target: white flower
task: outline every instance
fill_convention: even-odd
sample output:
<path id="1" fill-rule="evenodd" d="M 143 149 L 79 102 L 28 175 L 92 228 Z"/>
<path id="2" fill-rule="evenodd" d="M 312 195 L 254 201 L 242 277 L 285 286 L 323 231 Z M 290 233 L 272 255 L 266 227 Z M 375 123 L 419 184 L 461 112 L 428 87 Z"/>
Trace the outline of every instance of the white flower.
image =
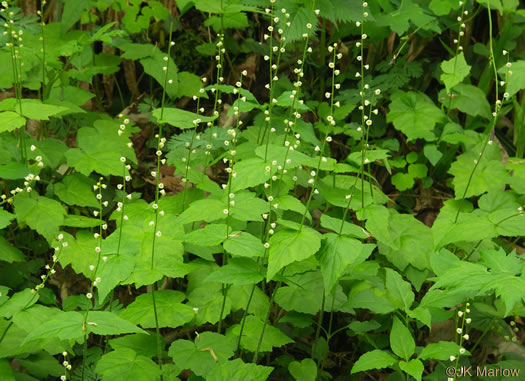
<path id="1" fill-rule="evenodd" d="M 227 215 L 229 212 L 229 210 L 228 209 L 224 209 L 223 212 L 223 213 Z"/>
<path id="2" fill-rule="evenodd" d="M 157 237 L 161 237 L 162 234 L 161 231 L 157 231 L 156 234 Z"/>
<path id="3" fill-rule="evenodd" d="M 86 296 L 89 300 L 90 299 L 93 297 L 92 293 L 87 293 Z"/>
<path id="4" fill-rule="evenodd" d="M 460 354 L 464 354 L 466 350 L 464 348 L 460 348 L 459 352 Z"/>
<path id="5" fill-rule="evenodd" d="M 267 242 L 265 242 L 264 245 L 265 248 L 269 248 L 270 246 L 271 245 Z"/>
<path id="6" fill-rule="evenodd" d="M 458 334 L 462 334 L 462 329 L 461 328 L 457 328 L 456 331 Z"/>
<path id="7" fill-rule="evenodd" d="M 451 356 L 449 357 L 450 361 L 454 361 L 456 358 L 455 356 Z"/>

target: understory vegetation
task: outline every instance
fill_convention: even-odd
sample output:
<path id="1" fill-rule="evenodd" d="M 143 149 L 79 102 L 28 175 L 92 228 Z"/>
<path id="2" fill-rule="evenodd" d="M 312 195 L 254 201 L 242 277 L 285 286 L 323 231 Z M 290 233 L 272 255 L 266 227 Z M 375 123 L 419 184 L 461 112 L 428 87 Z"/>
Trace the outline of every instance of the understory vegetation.
<path id="1" fill-rule="evenodd" d="M 524 380 L 525 252 L 525 7 L 517 0 L 302 0 L 13 0 L 0 3 L 0 381 L 68 380 L 141 381 L 388 380 Z"/>

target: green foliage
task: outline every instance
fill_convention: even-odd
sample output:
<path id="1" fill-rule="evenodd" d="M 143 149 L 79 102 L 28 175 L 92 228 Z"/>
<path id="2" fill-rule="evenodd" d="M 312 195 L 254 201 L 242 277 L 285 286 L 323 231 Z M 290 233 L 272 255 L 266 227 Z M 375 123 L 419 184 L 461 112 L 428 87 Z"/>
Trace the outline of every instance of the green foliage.
<path id="1" fill-rule="evenodd" d="M 0 17 L 0 345 L 0 380 L 248 380 L 443 379 L 447 369 L 486 363 L 490 369 L 521 365 L 525 292 L 524 242 L 525 166 L 523 161 L 525 66 L 522 41 L 525 11 L 516 0 L 349 1 L 345 0 L 179 0 L 169 9 L 160 1 L 119 0 L 38 2 L 41 11 L 31 16 L 31 7 L 17 8 L 14 1 L 3 2 Z M 498 359 L 485 355 L 493 352 L 492 342 L 498 343 Z"/>

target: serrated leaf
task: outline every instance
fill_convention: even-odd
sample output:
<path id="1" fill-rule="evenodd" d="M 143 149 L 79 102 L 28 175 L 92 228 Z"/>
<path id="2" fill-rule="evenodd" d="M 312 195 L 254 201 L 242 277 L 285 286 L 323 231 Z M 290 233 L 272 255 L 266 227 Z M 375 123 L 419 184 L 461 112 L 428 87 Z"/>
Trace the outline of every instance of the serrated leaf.
<path id="1" fill-rule="evenodd" d="M 450 109 L 457 109 L 471 116 L 481 116 L 488 120 L 492 118 L 491 108 L 484 92 L 478 87 L 468 84 L 460 83 L 454 87 L 451 92 L 450 97 L 446 95 L 445 90 L 439 93 L 440 101 L 448 107 L 450 104 Z"/>
<path id="2" fill-rule="evenodd" d="M 87 206 L 97 208 L 99 204 L 95 197 L 92 187 L 96 182 L 79 173 L 75 173 L 65 177 L 60 183 L 55 184 L 54 190 L 59 199 L 65 203 L 70 205 Z"/>
<path id="3" fill-rule="evenodd" d="M 172 58 L 168 57 L 168 61 L 163 60 L 167 55 L 167 54 L 156 49 L 151 56 L 140 59 L 140 60 L 145 72 L 156 80 L 164 89 L 170 98 L 175 98 L 177 94 L 178 89 L 173 83 L 177 83 L 178 79 L 178 69 Z M 169 79 L 173 81 L 172 84 L 168 84 Z M 163 70 L 166 66 L 167 70 Z M 167 74 L 167 80 L 165 79 Z"/>
<path id="4" fill-rule="evenodd" d="M 59 227 L 62 223 L 64 219 L 65 211 L 61 204 L 54 200 L 41 196 L 33 198 L 26 194 L 19 194 L 14 199 L 15 212 L 17 219 L 20 223 L 25 223 L 30 227 L 45 237 L 48 242 L 50 242 L 57 237 Z"/>
<path id="5" fill-rule="evenodd" d="M 24 344 L 38 339 L 51 338 L 57 338 L 61 340 L 79 340 L 84 337 L 85 333 L 92 332 L 99 335 L 114 335 L 126 333 L 146 333 L 143 330 L 109 312 L 103 311 L 91 311 L 88 315 L 84 331 L 84 314 L 76 311 L 60 312 L 55 318 L 54 318 L 35 328 L 24 340 Z"/>
<path id="6" fill-rule="evenodd" d="M 371 351 L 364 354 L 358 359 L 352 368 L 351 373 L 352 374 L 373 369 L 381 369 L 391 367 L 396 363 L 397 359 L 388 352 L 381 350 L 378 349 Z"/>
<path id="7" fill-rule="evenodd" d="M 155 301 L 158 319 L 158 324 L 161 328 L 165 327 L 176 328 L 185 324 L 194 318 L 195 314 L 191 306 L 180 303 L 185 299 L 184 294 L 178 291 L 170 290 L 159 290 L 155 292 Z M 156 328 L 155 314 L 153 307 L 152 293 L 146 293 L 138 296 L 120 315 L 120 317 L 145 328 Z"/>
<path id="8" fill-rule="evenodd" d="M 525 60 L 520 60 L 515 62 L 511 62 L 512 67 L 508 68 L 504 66 L 498 70 L 498 72 L 503 80 L 505 80 L 505 76 L 508 70 L 512 71 L 512 76 L 508 77 L 508 82 L 506 85 L 506 92 L 508 92 L 510 97 L 514 95 L 519 91 L 525 88 Z"/>
<path id="9" fill-rule="evenodd" d="M 250 363 L 245 363 L 239 358 L 222 363 L 211 371 L 206 378 L 206 381 L 224 381 L 229 380 L 262 381 L 266 381 L 273 370 L 272 367 L 263 366 Z"/>
<path id="10" fill-rule="evenodd" d="M 409 30 L 411 22 L 418 27 L 428 30 L 430 29 L 439 32 L 441 31 L 437 26 L 432 24 L 434 18 L 426 14 L 420 6 L 410 0 L 402 0 L 399 9 L 384 14 L 376 17 L 376 23 L 380 26 L 390 26 L 391 29 L 399 35 L 402 35 Z"/>
<path id="11" fill-rule="evenodd" d="M 422 93 L 416 92 L 406 92 L 396 91 L 392 96 L 392 101 L 390 105 L 390 110 L 387 116 L 387 122 L 392 122 L 395 128 L 403 132 L 407 137 L 409 142 L 420 138 L 430 141 L 437 139 L 433 131 L 436 124 L 444 120 L 444 114 L 432 101 L 429 97 Z"/>
<path id="12" fill-rule="evenodd" d="M 390 345 L 393 352 L 399 356 L 407 360 L 411 357 L 414 352 L 415 348 L 415 343 L 411 333 L 407 327 L 396 317 L 398 316 L 394 316 L 391 330 L 390 335 Z"/>
<path id="13" fill-rule="evenodd" d="M 197 245 L 202 246 L 215 246 L 221 244 L 227 237 L 231 229 L 228 225 L 224 224 L 208 224 L 201 229 L 197 229 L 185 235 L 183 241 L 188 243 Z"/>
<path id="14" fill-rule="evenodd" d="M 272 279 L 277 272 L 287 265 L 296 261 L 300 261 L 308 258 L 315 254 L 319 249 L 321 243 L 319 233 L 310 228 L 305 227 L 302 231 L 282 230 L 273 235 L 269 241 L 270 245 L 268 267 L 267 279 Z"/>
<path id="15" fill-rule="evenodd" d="M 463 52 L 461 52 L 456 56 L 447 61 L 442 61 L 441 68 L 443 72 L 440 77 L 440 78 L 444 83 L 448 92 L 455 86 L 463 81 L 464 78 L 467 77 L 470 72 L 471 66 L 467 64 Z"/>
<path id="16" fill-rule="evenodd" d="M 24 262 L 25 258 L 22 252 L 18 249 L 10 244 L 4 237 L 0 236 L 0 261 L 4 261 L 9 263 L 18 262 Z"/>
<path id="17" fill-rule="evenodd" d="M 9 111 L 4 112 L 0 113 L 0 132 L 9 131 L 25 126 L 26 119 L 22 117 L 17 113 Z"/>
<path id="18" fill-rule="evenodd" d="M 222 266 L 209 275 L 205 280 L 206 281 L 218 282 L 237 285 L 256 284 L 262 280 L 264 276 L 260 267 L 255 261 L 249 258 L 233 258 L 229 260 L 227 264 Z"/>
<path id="19" fill-rule="evenodd" d="M 417 381 L 421 381 L 421 377 L 424 370 L 424 366 L 422 362 L 418 359 L 413 359 L 407 362 L 405 361 L 400 361 L 398 364 L 401 369 L 406 373 L 414 377 Z"/>
<path id="20" fill-rule="evenodd" d="M 452 355 L 456 356 L 460 348 L 458 344 L 454 342 L 446 341 L 438 341 L 440 342 L 427 344 L 423 349 L 419 355 L 418 358 L 422 360 L 429 359 L 441 360 L 444 361 L 449 359 Z"/>
<path id="21" fill-rule="evenodd" d="M 233 232 L 223 244 L 224 250 L 231 254 L 235 256 L 244 257 L 263 257 L 265 248 L 259 239 L 247 232 Z"/>
<path id="22" fill-rule="evenodd" d="M 102 380 L 123 381 L 132 379 L 138 381 L 155 381 L 160 379 L 161 371 L 157 364 L 147 357 L 138 354 L 130 348 L 123 348 L 104 354 L 97 362 L 96 367 L 96 371 L 102 375 Z"/>
<path id="23" fill-rule="evenodd" d="M 251 315 L 246 317 L 241 343 L 241 347 L 251 352 L 255 352 L 258 345 L 259 340 L 263 327 L 263 322 L 257 317 Z M 261 344 L 259 352 L 270 352 L 275 347 L 280 347 L 294 341 L 277 328 L 270 325 L 266 325 L 264 333 L 264 339 Z M 240 333 L 240 324 L 237 324 L 228 330 L 227 335 L 229 337 L 237 339 Z"/>
<path id="24" fill-rule="evenodd" d="M 385 269 L 386 275 L 386 279 L 385 284 L 388 291 L 397 307 L 405 311 L 409 310 L 414 301 L 415 296 L 413 292 L 410 284 L 403 279 L 399 273 L 391 269 L 387 268 Z"/>
<path id="25" fill-rule="evenodd" d="M 216 367 L 220 364 L 225 362 L 234 355 L 235 345 L 236 344 L 234 338 L 225 336 L 211 332 L 202 332 L 195 338 L 194 342 L 186 340 L 177 340 L 171 344 L 168 354 L 172 357 L 176 365 L 182 369 L 191 369 L 196 375 L 205 377 Z"/>
<path id="26" fill-rule="evenodd" d="M 301 361 L 302 362 L 293 361 L 288 365 L 288 369 L 290 373 L 296 380 L 301 381 L 315 381 L 317 378 L 317 365 L 314 360 L 308 358 Z"/>
<path id="27" fill-rule="evenodd" d="M 0 111 L 16 111 L 16 113 L 29 119 L 38 120 L 49 120 L 49 117 L 56 115 L 68 110 L 68 108 L 59 106 L 42 103 L 40 100 L 34 99 L 21 99 L 21 111 L 20 106 L 16 98 L 9 98 L 0 102 Z M 15 119 L 15 123 L 19 123 L 20 121 Z"/>
<path id="28" fill-rule="evenodd" d="M 323 240 L 321 248 L 317 256 L 319 260 L 325 289 L 327 294 L 331 292 L 341 277 L 349 266 L 358 264 L 366 259 L 361 256 L 363 245 L 361 242 L 353 238 L 338 235 L 331 233 L 323 235 Z"/>
<path id="29" fill-rule="evenodd" d="M 218 200 L 212 199 L 205 199 L 201 200 L 195 201 L 179 216 L 178 221 L 181 224 L 185 224 L 198 221 L 203 221 L 210 222 L 224 218 L 225 218 L 224 210 L 225 208 L 225 203 Z"/>
<path id="30" fill-rule="evenodd" d="M 67 163 L 81 173 L 88 177 L 94 171 L 106 176 L 111 175 L 122 176 L 123 169 L 123 165 L 120 161 L 120 157 L 125 157 L 134 163 L 137 162 L 134 150 L 128 146 L 130 132 L 118 135 L 119 125 L 116 121 L 98 120 L 94 123 L 94 127 L 83 127 L 78 130 L 77 135 L 77 144 L 78 148 L 69 149 L 66 153 Z"/>
<path id="31" fill-rule="evenodd" d="M 480 143 L 457 157 L 455 162 L 453 162 L 448 172 L 455 177 L 452 181 L 455 193 L 455 198 L 457 199 L 480 195 L 486 192 L 499 190 L 509 182 L 510 176 L 505 169 L 505 165 L 501 162 L 499 148 L 492 145 L 488 145 L 482 157 L 479 156 L 483 143 Z M 475 170 L 474 174 L 471 178 L 471 173 Z"/>
<path id="32" fill-rule="evenodd" d="M 337 232 L 341 231 L 341 225 L 343 228 L 341 234 L 356 238 L 365 239 L 369 238 L 370 236 L 363 228 L 350 222 L 346 222 L 343 224 L 341 219 L 335 218 L 330 216 L 326 214 L 323 214 L 320 219 L 321 225 L 324 228 Z"/>
<path id="33" fill-rule="evenodd" d="M 276 170 L 276 168 L 271 166 L 262 159 L 257 157 L 243 160 L 235 164 L 232 170 L 236 173 L 236 177 L 232 179 L 231 192 L 236 192 L 240 190 L 249 188 L 263 183 L 269 179 Z"/>
<path id="34" fill-rule="evenodd" d="M 157 118 L 159 123 L 166 123 L 178 128 L 183 129 L 187 129 L 194 128 L 194 120 L 200 119 L 202 123 L 210 122 L 216 119 L 216 116 L 204 116 L 193 113 L 185 110 L 174 108 L 169 108 L 165 107 L 162 113 L 162 109 L 158 108 L 153 111 L 153 116 Z"/>

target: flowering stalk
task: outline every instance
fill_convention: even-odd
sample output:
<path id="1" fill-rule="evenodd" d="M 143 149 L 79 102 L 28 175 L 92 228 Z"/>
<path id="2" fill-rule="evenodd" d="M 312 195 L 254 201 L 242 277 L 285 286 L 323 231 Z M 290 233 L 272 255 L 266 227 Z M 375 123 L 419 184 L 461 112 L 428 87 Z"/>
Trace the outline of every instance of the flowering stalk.
<path id="1" fill-rule="evenodd" d="M 486 138 L 478 158 L 474 160 L 474 166 L 469 176 L 465 189 L 461 198 L 463 199 L 466 197 L 470 184 L 482 158 L 487 148 L 487 146 L 492 144 L 495 136 L 495 129 L 499 113 L 502 107 L 502 102 L 499 98 L 499 85 L 503 86 L 507 86 L 509 77 L 512 73 L 510 69 L 512 65 L 509 59 L 507 50 L 503 50 L 502 54 L 507 57 L 505 81 L 499 82 L 493 48 L 492 31 L 492 21 L 490 5 L 487 3 L 489 26 L 489 45 L 490 55 L 489 59 L 494 71 L 495 81 L 495 94 L 496 98 L 494 110 L 492 114 L 493 118 L 488 130 Z M 459 207 L 454 218 L 454 224 L 458 221 L 460 210 Z M 504 100 L 508 100 L 510 96 L 508 92 L 505 92 L 503 96 Z"/>
<path id="2" fill-rule="evenodd" d="M 247 75 L 247 71 L 245 70 L 241 73 L 240 80 L 236 83 L 236 87 L 234 90 L 234 94 L 238 94 L 237 101 L 237 105 L 234 106 L 235 126 L 233 129 L 228 129 L 227 133 L 232 137 L 231 140 L 224 140 L 225 147 L 229 147 L 230 158 L 223 158 L 224 163 L 228 163 L 226 170 L 228 174 L 228 182 L 222 186 L 225 190 L 227 187 L 226 207 L 223 212 L 226 216 L 226 240 L 229 236 L 231 208 L 235 206 L 235 195 L 232 191 L 232 187 L 233 179 L 237 176 L 234 168 L 236 151 L 237 137 L 242 121 L 240 120 L 239 107 L 240 102 L 246 100 L 246 98 L 241 96 L 240 90 L 242 86 L 243 77 Z M 221 309 L 218 326 L 218 333 L 221 333 L 222 322 L 229 285 L 227 288 L 223 282 L 222 286 L 223 298 L 221 305 Z M 227 253 L 223 253 L 222 266 L 227 265 L 228 257 Z"/>
<path id="3" fill-rule="evenodd" d="M 450 355 L 450 361 L 455 363 L 454 367 L 456 370 L 458 369 L 459 357 L 466 352 L 465 348 L 463 347 L 463 343 L 470 339 L 469 335 L 466 332 L 466 326 L 471 323 L 471 318 L 467 318 L 467 316 L 470 312 L 470 303 L 466 302 L 466 307 L 464 311 L 458 311 L 456 318 L 456 337 L 455 341 L 460 347 L 458 355 Z M 453 378 L 449 377 L 448 380 L 451 381 L 455 381 L 457 376 L 455 374 Z"/>
<path id="4" fill-rule="evenodd" d="M 23 46 L 22 41 L 23 30 L 21 29 L 17 30 L 14 25 L 14 12 L 9 10 L 9 5 L 7 1 L 3 1 L 1 6 L 5 7 L 0 11 L 6 14 L 4 17 L 6 22 L 4 23 L 7 30 L 3 33 L 8 35 L 9 41 L 6 45 L 10 48 L 12 69 L 13 73 L 13 85 L 18 105 L 18 113 L 23 117 L 22 102 L 21 67 L 25 64 L 21 61 L 20 50 Z M 27 165 L 27 156 L 25 138 L 25 126 L 20 128 L 19 129 L 19 143 L 23 160 Z"/>
<path id="5" fill-rule="evenodd" d="M 218 109 L 222 103 L 220 85 L 224 82 L 223 71 L 224 71 L 223 66 L 225 49 L 224 46 L 224 34 L 218 34 L 219 40 L 217 46 L 218 53 L 215 58 L 217 62 L 217 86 L 211 88 L 212 93 L 215 95 L 214 100 L 213 115 L 218 117 L 220 113 Z M 207 169 L 210 164 L 211 158 L 212 138 L 217 135 L 213 133 L 214 122 L 208 122 L 207 124 L 209 131 L 208 143 L 206 146 L 205 156 L 206 156 L 204 168 L 202 174 L 202 178 L 204 178 Z M 202 93 L 204 90 L 202 88 Z"/>
<path id="6" fill-rule="evenodd" d="M 94 250 L 97 255 L 96 264 L 90 264 L 89 266 L 90 276 L 95 280 L 91 282 L 89 291 L 86 295 L 88 302 L 88 306 L 84 312 L 83 325 L 84 334 L 83 357 L 81 375 L 81 379 L 84 380 L 87 355 L 87 345 L 88 337 L 87 326 L 89 325 L 88 318 L 89 312 L 94 309 L 95 303 L 93 298 L 94 294 L 94 288 L 101 282 L 101 278 L 97 276 L 101 258 L 102 246 L 102 236 L 104 231 L 107 230 L 107 224 L 104 222 L 102 213 L 103 207 L 108 205 L 108 201 L 102 201 L 102 189 L 106 189 L 107 185 L 102 183 L 103 179 L 101 176 L 96 185 L 93 186 L 94 191 L 97 191 L 96 198 L 99 204 L 98 210 L 93 211 L 94 216 L 99 218 L 99 226 L 98 233 L 94 233 L 94 238 L 98 239 L 98 243 Z"/>
<path id="7" fill-rule="evenodd" d="M 156 152 L 157 160 L 157 166 L 156 171 L 152 171 L 152 176 L 155 177 L 155 200 L 152 206 L 154 210 L 155 215 L 153 223 L 153 231 L 151 255 L 151 270 L 154 270 L 155 258 L 156 238 L 161 238 L 161 231 L 158 230 L 158 223 L 159 215 L 163 217 L 164 213 L 158 209 L 160 194 L 165 195 L 164 185 L 160 181 L 160 175 L 161 163 L 165 164 L 165 159 L 161 159 L 162 153 L 166 140 L 166 139 L 162 137 L 162 130 L 163 124 L 159 122 L 159 132 L 155 136 L 157 140 L 157 148 Z M 157 357 L 161 375 L 159 380 L 163 381 L 162 366 L 162 346 L 155 295 L 156 287 L 156 282 L 152 288 L 152 302 L 154 314 L 157 344 Z M 171 40 L 172 36 L 172 29 L 173 25 L 171 22 L 170 26 L 168 50 L 167 56 L 163 57 L 166 64 L 163 68 L 165 73 L 161 107 L 160 120 L 163 120 L 166 95 L 166 88 L 169 83 L 169 57 L 171 57 L 171 48 L 176 44 Z"/>
<path id="8" fill-rule="evenodd" d="M 68 242 L 64 241 L 64 236 L 61 232 L 57 237 L 59 245 L 54 248 L 54 253 L 52 256 L 52 261 L 51 265 L 45 265 L 46 274 L 41 275 L 42 283 L 37 284 L 34 289 L 30 289 L 33 296 L 25 305 L 21 310 L 24 310 L 35 303 L 39 295 L 40 290 L 44 288 L 47 281 L 50 277 L 56 273 L 55 267 L 57 263 L 61 253 L 64 248 L 68 246 Z M 10 329 L 13 324 L 12 318 L 11 318 L 3 333 L 1 334 L 0 339 L 0 345 Z M 7 203 L 12 204 L 12 198 L 8 198 L 4 195 L 2 195 L 0 205 Z"/>

